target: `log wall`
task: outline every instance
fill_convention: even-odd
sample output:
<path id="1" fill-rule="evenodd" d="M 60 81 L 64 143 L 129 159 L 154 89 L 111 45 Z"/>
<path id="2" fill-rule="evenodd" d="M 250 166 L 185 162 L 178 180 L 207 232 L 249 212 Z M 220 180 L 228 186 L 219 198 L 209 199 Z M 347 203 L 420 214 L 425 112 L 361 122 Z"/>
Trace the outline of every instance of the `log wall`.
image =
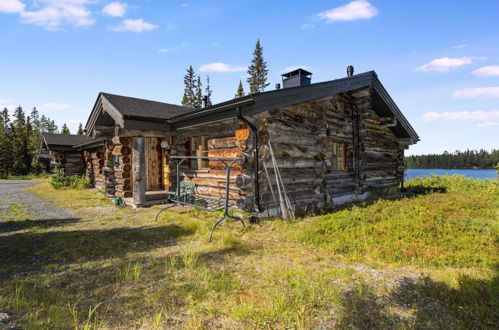
<path id="1" fill-rule="evenodd" d="M 403 148 L 389 127 L 395 118 L 380 118 L 373 110 L 369 87 L 346 94 L 341 94 L 300 104 L 273 110 L 257 115 L 260 139 L 260 170 L 260 211 L 264 211 L 275 207 L 272 191 L 277 194 L 276 176 L 272 164 L 271 154 L 267 142 L 271 143 L 276 162 L 282 177 L 287 194 L 297 213 L 310 213 L 337 206 L 346 202 L 367 197 L 366 193 L 396 186 L 401 182 L 403 174 Z M 243 196 L 238 201 L 238 206 L 250 210 L 254 200 L 250 178 L 241 177 L 237 182 Z M 345 168 L 339 168 L 338 156 L 334 152 L 334 143 L 344 146 Z M 251 174 L 251 160 L 244 163 L 246 174 Z"/>
<path id="2" fill-rule="evenodd" d="M 54 151 L 54 150 L 50 153 L 53 157 L 52 161 L 56 163 L 58 169 L 64 169 L 64 173 L 67 175 L 85 175 L 85 164 L 83 154 L 82 152 L 74 151 Z"/>
<path id="3" fill-rule="evenodd" d="M 249 135 L 249 130 L 237 120 L 231 120 L 220 123 L 214 123 L 201 127 L 179 131 L 177 135 L 172 138 L 170 154 L 182 156 L 185 155 L 195 155 L 194 151 L 191 151 L 189 147 L 189 137 L 206 136 L 209 157 L 240 157 L 247 148 Z M 224 198 L 226 192 L 225 188 L 226 176 L 225 165 L 219 161 L 210 161 L 208 169 L 202 170 L 197 170 L 194 161 L 185 161 L 180 168 L 180 172 L 181 180 L 190 181 L 196 183 L 195 194 L 208 197 L 217 198 Z M 232 168 L 231 172 L 229 190 L 230 199 L 234 201 L 241 197 L 243 193 L 235 184 L 235 178 L 245 170 L 239 165 L 235 164 Z M 170 174 L 170 182 L 173 187 L 176 183 L 176 161 L 170 160 L 169 164 Z"/>

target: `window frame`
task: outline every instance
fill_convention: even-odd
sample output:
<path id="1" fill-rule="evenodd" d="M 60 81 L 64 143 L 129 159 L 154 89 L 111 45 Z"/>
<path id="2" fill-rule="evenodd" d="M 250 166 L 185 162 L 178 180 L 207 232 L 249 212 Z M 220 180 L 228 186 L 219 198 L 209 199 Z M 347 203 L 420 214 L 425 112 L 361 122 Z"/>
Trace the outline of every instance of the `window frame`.
<path id="1" fill-rule="evenodd" d="M 195 136 L 189 136 L 189 149 L 191 156 L 208 156 L 208 148 L 207 144 L 208 140 L 207 135 L 199 135 Z M 206 172 L 210 170 L 209 164 L 209 160 L 201 159 L 192 159 L 190 162 L 190 168 L 195 172 Z"/>

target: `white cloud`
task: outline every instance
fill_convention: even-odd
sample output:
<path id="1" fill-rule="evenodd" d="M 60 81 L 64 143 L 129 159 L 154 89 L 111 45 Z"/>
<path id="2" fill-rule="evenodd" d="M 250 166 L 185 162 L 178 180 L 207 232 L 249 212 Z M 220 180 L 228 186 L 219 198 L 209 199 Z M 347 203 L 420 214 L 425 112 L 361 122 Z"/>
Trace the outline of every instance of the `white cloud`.
<path id="1" fill-rule="evenodd" d="M 461 45 L 457 45 L 452 48 L 456 49 L 460 49 L 469 47 L 469 44 L 459 44 Z"/>
<path id="2" fill-rule="evenodd" d="M 130 31 L 139 33 L 141 32 L 153 30 L 158 28 L 158 25 L 156 25 L 146 22 L 142 19 L 127 19 L 123 21 L 121 25 L 114 27 L 109 28 L 113 31 L 121 32 L 122 31 Z"/>
<path id="3" fill-rule="evenodd" d="M 18 106 L 14 104 L 12 99 L 0 99 L 0 111 L 1 111 L 5 108 L 9 109 L 10 110 L 14 109 Z"/>
<path id="4" fill-rule="evenodd" d="M 430 112 L 426 113 L 420 117 L 421 120 L 426 122 L 435 121 L 483 121 L 499 119 L 499 111 L 480 111 L 469 111 L 447 112 Z"/>
<path id="5" fill-rule="evenodd" d="M 350 2 L 346 5 L 331 9 L 317 14 L 319 18 L 326 21 L 326 23 L 330 23 L 338 21 L 350 21 L 362 19 L 369 19 L 377 15 L 378 11 L 370 2 L 363 0 L 358 0 Z"/>
<path id="6" fill-rule="evenodd" d="M 179 45 L 167 48 L 162 48 L 157 51 L 160 53 L 166 53 L 175 52 L 180 50 L 186 47 L 187 45 L 188 44 L 184 42 Z"/>
<path id="7" fill-rule="evenodd" d="M 499 126 L 499 122 L 493 122 L 490 121 L 486 122 L 480 123 L 475 126 L 479 127 L 492 127 Z"/>
<path id="8" fill-rule="evenodd" d="M 81 123 L 84 124 L 86 124 L 87 119 L 72 119 L 74 120 L 69 120 L 68 123 L 73 124 L 77 124 L 77 125 Z"/>
<path id="9" fill-rule="evenodd" d="M 121 17 L 125 15 L 127 8 L 127 4 L 120 2 L 112 2 L 108 4 L 102 9 L 103 13 L 110 16 L 115 17 Z"/>
<path id="10" fill-rule="evenodd" d="M 488 65 L 490 66 L 485 66 L 481 68 L 477 69 L 473 71 L 473 74 L 482 77 L 495 77 L 499 76 L 499 65 Z"/>
<path id="11" fill-rule="evenodd" d="M 185 8 L 189 6 L 189 4 L 187 3 L 183 3 L 179 6 L 182 8 Z"/>
<path id="12" fill-rule="evenodd" d="M 308 66 L 304 65 L 296 65 L 298 66 L 294 66 L 286 67 L 284 70 L 284 72 L 290 72 L 301 68 L 302 69 L 308 70 L 309 68 Z"/>
<path id="13" fill-rule="evenodd" d="M 203 72 L 241 72 L 246 71 L 247 68 L 242 66 L 231 66 L 231 65 L 219 62 L 213 62 L 215 63 L 206 64 L 202 65 L 199 69 Z"/>
<path id="14" fill-rule="evenodd" d="M 468 99 L 475 98 L 499 98 L 499 87 L 481 87 L 477 88 L 469 88 L 461 89 L 454 91 L 453 96 L 456 98 Z"/>
<path id="15" fill-rule="evenodd" d="M 439 58 L 433 60 L 428 63 L 421 66 L 416 69 L 416 71 L 420 71 L 424 72 L 433 71 L 446 72 L 452 69 L 469 64 L 471 64 L 474 60 L 479 59 L 484 59 L 481 57 L 466 57 L 454 58 L 445 57 Z"/>
<path id="16" fill-rule="evenodd" d="M 35 3 L 42 5 L 40 9 L 32 11 L 24 11 L 20 12 L 22 22 L 33 24 L 47 28 L 47 29 L 56 30 L 65 24 L 77 27 L 82 27 L 91 25 L 96 21 L 91 16 L 91 11 L 86 8 L 87 5 L 93 3 L 89 0 L 40 0 Z"/>
<path id="17" fill-rule="evenodd" d="M 17 0 L 0 0 L 0 12 L 11 13 L 19 13 L 24 11 L 25 5 L 21 2 Z"/>
<path id="18" fill-rule="evenodd" d="M 315 25 L 309 23 L 305 23 L 301 25 L 301 29 L 311 29 L 315 28 Z"/>
<path id="19" fill-rule="evenodd" d="M 70 104 L 62 103 L 58 103 L 52 102 L 50 103 L 46 103 L 38 107 L 37 106 L 38 110 L 43 111 L 56 111 L 67 110 L 71 109 L 71 105 Z"/>

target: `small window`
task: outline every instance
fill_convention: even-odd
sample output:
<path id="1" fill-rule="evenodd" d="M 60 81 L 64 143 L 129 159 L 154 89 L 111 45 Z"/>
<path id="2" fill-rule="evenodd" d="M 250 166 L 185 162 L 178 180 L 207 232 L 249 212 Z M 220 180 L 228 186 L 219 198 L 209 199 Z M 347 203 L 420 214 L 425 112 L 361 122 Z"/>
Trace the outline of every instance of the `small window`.
<path id="1" fill-rule="evenodd" d="M 347 169 L 347 159 L 346 154 L 347 144 L 342 142 L 333 142 L 333 165 L 335 170 L 340 171 L 346 171 Z"/>
<path id="2" fill-rule="evenodd" d="M 190 137 L 190 148 L 191 156 L 205 157 L 208 156 L 207 136 L 196 136 L 194 137 Z M 209 170 L 209 160 L 203 159 L 192 159 L 191 162 L 191 168 L 195 170 Z"/>

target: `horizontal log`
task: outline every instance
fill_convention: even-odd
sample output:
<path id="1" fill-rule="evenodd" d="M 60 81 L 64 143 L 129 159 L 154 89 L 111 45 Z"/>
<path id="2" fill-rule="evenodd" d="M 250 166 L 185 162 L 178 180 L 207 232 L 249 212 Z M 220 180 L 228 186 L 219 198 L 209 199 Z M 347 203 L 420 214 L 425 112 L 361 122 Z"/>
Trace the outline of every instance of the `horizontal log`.
<path id="1" fill-rule="evenodd" d="M 316 159 L 312 158 L 296 158 L 280 157 L 276 157 L 276 162 L 279 169 L 284 168 L 316 168 L 321 166 L 323 162 L 318 162 Z M 265 163 L 267 167 L 268 168 L 272 168 L 273 166 L 271 161 L 266 161 Z"/>
<path id="2" fill-rule="evenodd" d="M 92 160 L 92 165 L 95 165 L 104 166 L 105 160 L 103 159 L 94 159 L 96 160 Z"/>
<path id="3" fill-rule="evenodd" d="M 119 161 L 117 162 L 121 165 L 122 164 L 130 164 L 131 162 L 131 158 L 128 156 L 121 156 L 120 158 L 119 156 Z"/>
<path id="4" fill-rule="evenodd" d="M 130 172 L 117 171 L 115 172 L 115 176 L 118 180 L 118 178 L 130 178 Z"/>
<path id="5" fill-rule="evenodd" d="M 228 137 L 224 138 L 218 138 L 208 139 L 207 144 L 208 144 L 208 148 L 209 150 L 216 149 L 226 149 L 237 148 L 238 146 L 238 142 L 236 138 L 237 137 Z"/>
<path id="6" fill-rule="evenodd" d="M 123 145 L 119 145 L 114 148 L 112 152 L 113 155 L 120 155 L 127 156 L 131 154 L 131 149 L 129 146 Z"/>
<path id="7" fill-rule="evenodd" d="M 241 151 L 237 148 L 229 148 L 225 149 L 212 149 L 208 151 L 208 156 L 211 157 L 236 157 Z"/>
<path id="8" fill-rule="evenodd" d="M 115 168 L 116 170 L 117 171 L 130 172 L 132 168 L 131 164 L 124 164 L 120 165 Z"/>
<path id="9" fill-rule="evenodd" d="M 131 144 L 132 142 L 132 138 L 130 137 L 118 136 L 114 136 L 111 140 L 112 142 L 115 146 L 120 145 L 127 145 L 127 146 Z"/>
<path id="10" fill-rule="evenodd" d="M 115 190 L 118 191 L 131 191 L 131 185 L 127 184 L 129 185 L 115 185 Z"/>
<path id="11" fill-rule="evenodd" d="M 116 191 L 116 194 L 115 192 L 116 197 L 126 198 L 130 198 L 133 197 L 133 193 L 129 191 Z"/>
<path id="12" fill-rule="evenodd" d="M 91 153 L 91 158 L 94 159 L 99 158 L 97 159 L 104 158 L 104 153 L 102 152 L 98 152 L 94 153 Z"/>

